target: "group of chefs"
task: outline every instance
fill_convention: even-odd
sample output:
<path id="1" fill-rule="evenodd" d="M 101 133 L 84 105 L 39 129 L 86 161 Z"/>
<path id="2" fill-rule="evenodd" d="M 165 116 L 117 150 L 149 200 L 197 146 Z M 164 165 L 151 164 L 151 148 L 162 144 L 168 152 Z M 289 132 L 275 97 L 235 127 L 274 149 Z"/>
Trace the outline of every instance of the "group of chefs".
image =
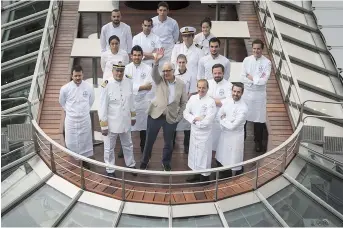
<path id="1" fill-rule="evenodd" d="M 196 29 L 188 26 L 180 29 L 176 20 L 168 16 L 169 8 L 167 2 L 160 2 L 157 7 L 157 16 L 142 20 L 142 32 L 132 37 L 130 26 L 121 21 L 122 17 L 121 12 L 116 9 L 111 12 L 111 21 L 102 27 L 100 39 L 101 45 L 101 68 L 103 73 L 98 112 L 104 143 L 104 163 L 115 165 L 114 147 L 119 134 L 124 159 L 127 167 L 136 168 L 131 132 L 139 131 L 142 156 L 139 169 L 147 169 L 153 145 L 162 126 L 164 142 L 162 165 L 165 171 L 171 171 L 171 159 L 177 132 L 184 131 L 184 152 L 188 154 L 188 167 L 193 170 L 211 169 L 212 151 L 216 151 L 215 156 L 217 166 L 226 166 L 235 164 L 243 161 L 247 121 L 253 122 L 254 130 L 255 150 L 260 153 L 264 150 L 262 144 L 266 118 L 266 84 L 271 72 L 271 62 L 261 54 L 265 44 L 260 40 L 253 40 L 252 45 L 253 55 L 244 59 L 239 82 L 230 82 L 230 60 L 219 53 L 221 42 L 211 32 L 212 21 L 207 17 L 200 23 L 201 32 L 196 35 Z M 93 86 L 83 80 L 82 66 L 74 66 L 72 73 L 72 80 L 61 88 L 59 100 L 66 114 L 65 121 L 65 141 L 67 149 L 87 157 L 93 156 L 92 128 L 89 113 L 95 99 Z M 243 170 L 242 165 L 220 173 L 221 179 L 241 174 Z M 187 182 L 201 182 L 209 180 L 209 172 L 188 177 Z M 115 170 L 107 166 L 106 171 L 108 176 L 115 177 Z M 89 164 L 84 162 L 84 166 L 90 169 Z M 178 41 L 181 32 L 182 42 Z"/>

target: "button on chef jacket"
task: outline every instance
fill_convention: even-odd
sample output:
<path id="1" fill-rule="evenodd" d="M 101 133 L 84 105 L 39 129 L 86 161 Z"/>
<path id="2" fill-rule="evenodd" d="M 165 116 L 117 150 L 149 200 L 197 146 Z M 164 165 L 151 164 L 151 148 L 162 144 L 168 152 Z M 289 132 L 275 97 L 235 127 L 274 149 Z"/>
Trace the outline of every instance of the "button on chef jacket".
<path id="1" fill-rule="evenodd" d="M 114 35 L 118 36 L 120 40 L 120 48 L 124 50 L 128 53 L 130 53 L 132 48 L 132 38 L 131 27 L 128 25 L 122 22 L 121 21 L 119 27 L 114 27 L 112 22 L 110 22 L 108 23 L 102 27 L 101 32 L 100 41 L 101 47 L 101 51 L 103 52 L 109 49 L 109 38 Z"/>

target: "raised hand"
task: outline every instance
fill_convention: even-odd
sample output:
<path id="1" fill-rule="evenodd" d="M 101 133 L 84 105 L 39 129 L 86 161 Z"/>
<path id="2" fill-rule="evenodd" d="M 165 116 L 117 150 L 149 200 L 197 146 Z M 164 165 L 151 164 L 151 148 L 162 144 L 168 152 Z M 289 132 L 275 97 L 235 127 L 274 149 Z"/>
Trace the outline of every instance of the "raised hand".
<path id="1" fill-rule="evenodd" d="M 164 55 L 164 48 L 160 48 L 156 50 L 157 51 L 153 53 L 155 63 L 159 62 L 159 61 Z"/>

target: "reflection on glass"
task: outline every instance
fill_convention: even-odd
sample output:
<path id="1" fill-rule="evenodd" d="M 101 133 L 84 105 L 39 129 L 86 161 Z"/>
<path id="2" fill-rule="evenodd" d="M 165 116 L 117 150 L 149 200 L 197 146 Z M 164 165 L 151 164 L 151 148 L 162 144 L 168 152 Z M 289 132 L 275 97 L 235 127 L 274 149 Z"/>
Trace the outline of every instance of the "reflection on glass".
<path id="1" fill-rule="evenodd" d="M 203 216 L 190 217 L 180 218 L 173 218 L 172 226 L 175 227 L 223 227 L 222 223 L 218 215 L 205 215 Z"/>
<path id="2" fill-rule="evenodd" d="M 279 227 L 280 225 L 277 221 L 266 209 L 262 204 L 263 203 L 259 203 L 255 204 L 244 207 L 223 213 L 230 228 L 231 227 Z"/>
<path id="3" fill-rule="evenodd" d="M 45 185 L 35 192 L 28 198 L 22 202 L 17 206 L 2 217 L 1 223 L 2 227 L 50 227 L 67 207 L 71 200 L 69 197 L 56 190 L 48 185 Z"/>
<path id="4" fill-rule="evenodd" d="M 49 8 L 50 1 L 37 1 L 35 2 L 25 7 L 24 7 L 14 10 L 14 16 L 13 20 L 16 20 L 30 15 L 44 10 Z"/>
<path id="5" fill-rule="evenodd" d="M 314 166 L 307 163 L 303 168 L 300 173 L 297 177 L 296 180 L 320 198 L 338 211 L 343 214 L 343 195 L 342 191 L 343 187 L 343 183 L 340 179 L 333 175 L 319 168 Z"/>
<path id="6" fill-rule="evenodd" d="M 46 18 L 42 18 L 42 19 L 26 24 L 23 25 L 18 27 L 8 29 L 4 31 L 9 32 L 9 35 L 8 40 L 11 40 L 24 35 L 31 33 L 44 28 Z"/>
<path id="7" fill-rule="evenodd" d="M 8 61 L 22 56 L 39 50 L 41 41 L 41 39 L 37 39 L 14 47 L 6 50 L 3 53 L 1 61 L 2 63 Z"/>
<path id="8" fill-rule="evenodd" d="M 280 191 L 276 193 L 267 199 L 268 201 L 280 215 L 287 224 L 291 227 L 308 227 L 319 226 L 319 224 L 323 224 L 320 226 L 336 227 L 334 226 L 342 227 L 343 223 L 335 216 L 328 211 L 323 207 L 309 198 L 303 193 L 296 189 L 293 185 L 289 185 Z"/>
<path id="9" fill-rule="evenodd" d="M 168 218 L 153 217 L 147 216 L 132 215 L 126 214 L 121 214 L 120 219 L 118 225 L 118 227 L 168 227 Z"/>
<path id="10" fill-rule="evenodd" d="M 29 87 L 22 88 L 19 90 L 11 93 L 3 94 L 2 94 L 1 98 L 3 99 L 8 98 L 25 97 L 27 98 L 28 97 L 31 85 L 27 86 Z M 17 100 L 5 101 L 1 100 L 1 110 L 3 111 L 7 109 L 12 108 L 19 105 L 23 104 L 27 102 L 27 101 L 23 99 L 21 100 Z"/>
<path id="11" fill-rule="evenodd" d="M 10 83 L 23 78 L 33 75 L 34 73 L 36 62 L 36 60 L 33 60 L 35 61 L 17 67 L 4 72 L 1 72 L 1 85 L 6 85 L 4 84 Z"/>
<path id="12" fill-rule="evenodd" d="M 117 212 L 109 211 L 104 209 L 89 205 L 84 203 L 78 202 L 69 213 L 59 226 L 62 227 L 111 227 L 113 224 L 116 213 Z"/>

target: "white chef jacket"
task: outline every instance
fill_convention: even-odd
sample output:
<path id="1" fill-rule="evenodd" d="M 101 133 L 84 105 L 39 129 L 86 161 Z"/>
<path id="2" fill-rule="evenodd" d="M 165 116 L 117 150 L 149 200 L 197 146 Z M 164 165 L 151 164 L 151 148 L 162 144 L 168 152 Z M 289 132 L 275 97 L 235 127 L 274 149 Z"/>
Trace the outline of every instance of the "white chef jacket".
<path id="1" fill-rule="evenodd" d="M 177 66 L 177 58 L 180 54 L 184 54 L 187 58 L 187 69 L 193 74 L 197 75 L 199 61 L 204 55 L 200 48 L 196 47 L 194 43 L 188 48 L 184 43 L 179 43 L 175 45 L 173 49 L 171 58 L 171 62 Z"/>
<path id="2" fill-rule="evenodd" d="M 133 46 L 138 45 L 143 49 L 143 52 L 147 53 L 151 53 L 156 49 L 161 48 L 162 46 L 160 39 L 157 35 L 152 32 L 151 31 L 149 35 L 146 35 L 142 32 L 133 37 Z M 153 60 L 151 59 L 147 59 L 149 60 L 143 60 L 144 63 L 150 65 L 148 66 L 152 66 Z"/>
<path id="3" fill-rule="evenodd" d="M 132 38 L 131 27 L 125 23 L 121 22 L 120 23 L 119 27 L 115 27 L 113 26 L 113 22 L 109 22 L 102 27 L 101 31 L 100 40 L 101 48 L 102 52 L 103 52 L 109 49 L 109 38 L 114 35 L 118 36 L 120 40 L 120 47 L 128 53 L 130 53 L 132 48 Z"/>
<path id="4" fill-rule="evenodd" d="M 197 86 L 196 75 L 191 73 L 191 72 L 186 69 L 187 70 L 183 73 L 179 73 L 181 72 L 178 70 L 176 70 L 175 75 L 176 77 L 182 79 L 185 84 L 185 89 L 187 94 L 197 93 Z M 176 131 L 182 131 L 189 130 L 191 129 L 191 125 L 188 121 L 183 118 L 182 119 L 177 125 Z"/>
<path id="5" fill-rule="evenodd" d="M 131 112 L 135 112 L 133 93 L 132 86 L 132 81 L 124 78 L 119 82 L 115 80 L 109 80 L 107 85 L 101 89 L 100 98 L 100 106 L 98 111 L 100 122 L 104 125 L 100 128 L 103 130 L 109 129 L 108 130 L 113 133 L 125 133 L 131 129 Z"/>
<path id="6" fill-rule="evenodd" d="M 216 153 L 216 160 L 220 162 L 223 166 L 231 165 L 243 162 L 244 154 L 244 127 L 248 111 L 248 107 L 242 99 L 238 101 L 234 101 L 230 96 L 218 112 L 217 116 L 217 120 L 220 121 L 220 126 L 222 130 L 220 135 L 219 142 Z M 234 170 L 240 170 L 241 166 L 231 169 Z M 222 119 L 221 118 L 222 116 L 226 116 Z"/>
<path id="7" fill-rule="evenodd" d="M 211 135 L 213 123 L 216 113 L 215 102 L 211 97 L 207 95 L 202 98 L 201 99 L 198 94 L 190 97 L 190 98 L 183 113 L 184 118 L 191 123 L 191 130 L 189 151 L 188 158 L 188 166 L 193 170 L 200 170 L 207 169 L 211 168 L 212 152 L 212 139 Z M 192 122 L 197 117 L 203 117 L 203 119 L 194 123 Z M 201 174 L 205 176 L 211 175 L 209 173 Z"/>
<path id="8" fill-rule="evenodd" d="M 118 64 L 119 60 L 120 62 L 121 60 L 122 64 L 126 65 L 129 63 L 129 59 L 128 55 L 124 50 L 120 49 L 119 50 L 117 54 L 114 54 L 109 50 L 102 52 L 101 57 L 101 68 L 103 72 L 103 80 L 108 80 L 108 79 L 113 77 L 112 71 L 113 69 L 113 64 Z"/>
<path id="9" fill-rule="evenodd" d="M 241 77 L 244 84 L 245 89 L 243 94 L 243 98 L 248 107 L 248 114 L 247 119 L 248 121 L 264 123 L 266 122 L 266 84 L 270 76 L 271 70 L 271 64 L 270 60 L 263 56 L 257 59 L 252 55 L 245 58 L 243 62 Z M 253 76 L 253 81 L 249 80 L 247 77 L 248 73 Z"/>
<path id="10" fill-rule="evenodd" d="M 126 78 L 131 78 L 133 87 L 134 104 L 136 111 L 136 122 L 134 126 L 133 125 L 131 131 L 141 131 L 147 129 L 147 116 L 148 118 L 147 110 L 149 106 L 154 95 L 154 91 L 153 88 L 149 91 L 146 90 L 138 91 L 140 86 L 144 85 L 150 82 L 152 85 L 154 84 L 151 75 L 152 68 L 146 64 L 142 63 L 137 66 L 132 62 L 126 66 L 124 74 L 125 74 Z"/>
<path id="11" fill-rule="evenodd" d="M 214 37 L 215 37 L 211 32 L 207 37 L 207 39 L 202 32 L 197 34 L 196 34 L 194 38 L 194 43 L 195 43 L 201 46 L 203 48 L 201 48 L 204 54 L 204 55 L 208 55 L 210 53 L 209 44 L 209 40 Z"/>
<path id="12" fill-rule="evenodd" d="M 210 54 L 201 58 L 198 64 L 198 73 L 197 78 L 198 80 L 202 79 L 206 79 L 208 80 L 213 78 L 212 70 L 212 66 L 216 64 L 222 64 L 224 67 L 224 79 L 229 80 L 230 74 L 230 60 L 225 57 L 221 55 L 219 55 L 215 58 L 213 58 L 211 54 Z"/>
<path id="13" fill-rule="evenodd" d="M 220 99 L 223 103 L 226 98 L 231 97 L 232 90 L 232 86 L 231 82 L 230 82 L 225 79 L 224 79 L 218 83 L 213 79 L 209 79 L 211 80 L 208 80 L 209 85 L 209 89 L 207 93 L 208 95 L 214 99 Z M 221 131 L 219 122 L 215 119 L 213 123 L 212 134 L 212 139 L 213 137 L 212 144 L 212 150 L 216 151 L 220 134 Z M 218 112 L 220 108 L 221 107 L 216 107 L 216 112 Z"/>
<path id="14" fill-rule="evenodd" d="M 59 98 L 59 102 L 62 107 L 66 112 L 65 123 L 65 139 L 66 147 L 72 151 L 79 154 L 84 156 L 89 157 L 93 155 L 93 147 L 92 132 L 90 115 L 90 111 L 95 99 L 94 90 L 92 85 L 84 81 L 83 80 L 79 86 L 72 81 L 61 87 Z"/>

